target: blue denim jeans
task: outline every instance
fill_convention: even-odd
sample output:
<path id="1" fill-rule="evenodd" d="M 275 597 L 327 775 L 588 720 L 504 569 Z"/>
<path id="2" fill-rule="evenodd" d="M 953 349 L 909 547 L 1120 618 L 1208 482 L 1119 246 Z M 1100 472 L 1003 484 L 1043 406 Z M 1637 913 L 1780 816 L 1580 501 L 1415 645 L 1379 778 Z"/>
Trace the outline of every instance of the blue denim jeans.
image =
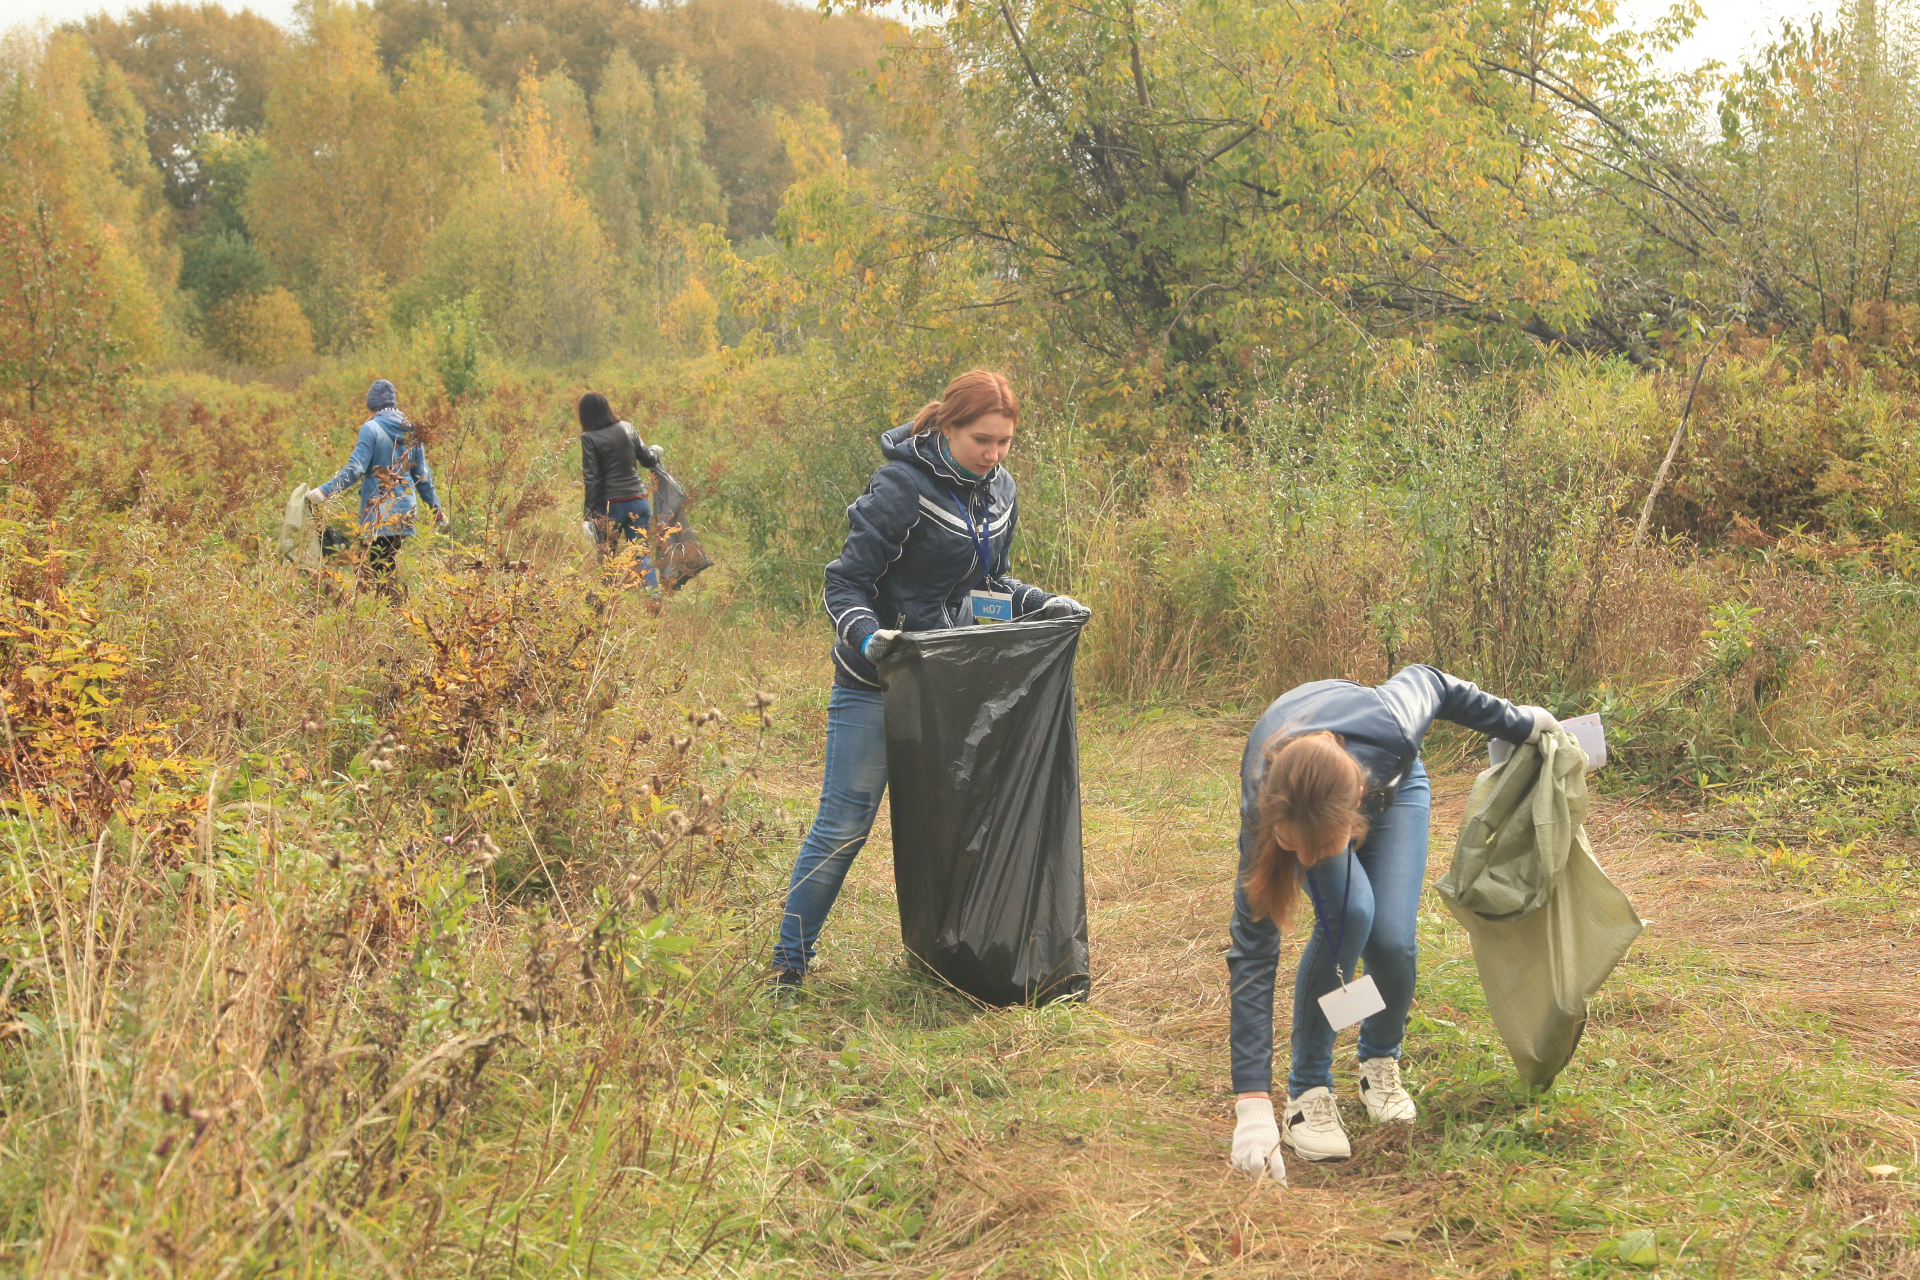
<path id="1" fill-rule="evenodd" d="M 1427 865 L 1432 790 L 1424 766 L 1416 760 L 1391 806 L 1377 818 L 1359 849 L 1313 867 L 1306 877 L 1317 902 L 1313 935 L 1304 950 L 1297 970 L 1292 1021 L 1292 1060 L 1286 1088 L 1292 1098 L 1316 1086 L 1332 1087 L 1332 1061 L 1336 1036 L 1317 1000 L 1341 984 L 1331 958 L 1335 938 L 1340 941 L 1342 974 L 1351 982 L 1357 961 L 1364 959 L 1366 973 L 1372 976 L 1386 1007 L 1360 1023 L 1358 1058 L 1399 1057 L 1417 976 L 1416 920 Z M 1345 902 L 1344 932 L 1338 918 Z M 1322 907 L 1335 918 L 1320 919 Z"/>
<path id="2" fill-rule="evenodd" d="M 817 816 L 800 848 L 792 873 L 774 959 L 774 969 L 804 974 L 814 954 L 816 941 L 854 860 L 870 835 L 888 779 L 882 695 L 878 691 L 834 686 L 829 702 L 823 784 Z"/>
<path id="3" fill-rule="evenodd" d="M 594 515 L 608 518 L 612 523 L 612 529 L 601 528 L 599 544 L 604 555 L 621 549 L 622 544 L 640 540 L 644 543 L 648 537 L 651 517 L 650 504 L 646 497 L 642 496 L 604 503 Z M 657 585 L 657 578 L 647 547 L 642 548 L 642 567 L 646 586 L 651 589 Z"/>

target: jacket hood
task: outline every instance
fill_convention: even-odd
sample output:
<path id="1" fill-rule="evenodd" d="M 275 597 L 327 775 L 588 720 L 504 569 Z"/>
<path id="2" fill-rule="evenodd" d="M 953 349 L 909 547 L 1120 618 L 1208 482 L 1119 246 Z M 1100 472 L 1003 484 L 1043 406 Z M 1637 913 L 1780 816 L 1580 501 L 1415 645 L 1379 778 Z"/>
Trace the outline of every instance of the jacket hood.
<path id="1" fill-rule="evenodd" d="M 910 422 L 888 430 L 881 436 L 881 451 L 889 461 L 905 462 L 915 466 L 947 484 L 970 489 L 989 483 L 999 470 L 998 466 L 977 479 L 964 474 L 942 456 L 939 433 L 933 431 L 915 437 Z"/>
<path id="2" fill-rule="evenodd" d="M 377 424 L 391 437 L 397 442 L 403 439 L 411 432 L 413 425 L 397 408 L 391 407 L 381 410 L 374 415 L 371 421 Z"/>

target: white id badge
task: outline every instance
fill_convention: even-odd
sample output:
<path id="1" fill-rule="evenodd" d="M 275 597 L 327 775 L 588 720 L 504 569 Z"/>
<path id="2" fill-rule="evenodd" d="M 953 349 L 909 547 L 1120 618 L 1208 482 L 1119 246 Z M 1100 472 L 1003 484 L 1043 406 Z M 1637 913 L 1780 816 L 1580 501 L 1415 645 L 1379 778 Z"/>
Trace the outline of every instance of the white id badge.
<path id="1" fill-rule="evenodd" d="M 1330 1025 L 1338 1032 L 1361 1021 L 1374 1013 L 1384 1010 L 1386 1006 L 1371 975 L 1367 974 L 1320 997 L 1318 1001 Z"/>
<path id="2" fill-rule="evenodd" d="M 974 623 L 994 623 L 1009 622 L 1013 620 L 1012 598 L 1010 594 L 976 590 L 968 594 Z"/>

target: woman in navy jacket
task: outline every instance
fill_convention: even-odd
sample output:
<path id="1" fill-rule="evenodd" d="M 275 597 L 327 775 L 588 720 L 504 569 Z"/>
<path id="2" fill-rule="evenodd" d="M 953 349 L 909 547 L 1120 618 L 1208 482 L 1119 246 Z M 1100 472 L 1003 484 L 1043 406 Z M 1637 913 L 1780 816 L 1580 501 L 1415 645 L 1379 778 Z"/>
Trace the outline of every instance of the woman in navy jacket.
<path id="1" fill-rule="evenodd" d="M 841 554 L 826 567 L 825 603 L 837 637 L 832 653 L 835 679 L 829 706 L 824 774 L 819 810 L 794 864 L 773 966 L 776 985 L 799 985 L 813 957 L 818 934 L 875 819 L 887 779 L 881 681 L 874 663 L 900 631 L 928 631 L 966 625 L 999 609 L 1014 620 L 1086 614 L 1078 602 L 1017 581 L 1007 571 L 1017 519 L 1016 483 L 1001 465 L 1018 424 L 1019 403 L 1002 375 L 976 369 L 957 378 L 910 423 L 890 429 L 880 439 L 886 461 L 848 511 L 849 533 Z"/>
<path id="2" fill-rule="evenodd" d="M 1445 720 L 1515 743 L 1531 742 L 1559 725 L 1543 708 L 1516 705 L 1430 666 L 1416 664 L 1376 688 L 1335 679 L 1302 685 L 1276 699 L 1255 724 L 1243 755 L 1239 865 L 1229 951 L 1232 1078 L 1237 1097 L 1233 1163 L 1249 1173 L 1283 1180 L 1282 1141 L 1305 1160 L 1344 1160 L 1351 1150 L 1331 1087 L 1335 1031 L 1318 1000 L 1352 981 L 1361 958 L 1384 1006 L 1360 1022 L 1358 1087 L 1363 1104 L 1375 1122 L 1412 1122 L 1416 1109 L 1399 1076 L 1398 1061 L 1416 979 L 1415 919 L 1426 872 L 1431 794 L 1419 749 L 1435 720 Z M 1281 929 L 1305 886 L 1316 919 L 1296 973 L 1284 1127 L 1276 1121 L 1271 1097 L 1273 1009 Z"/>

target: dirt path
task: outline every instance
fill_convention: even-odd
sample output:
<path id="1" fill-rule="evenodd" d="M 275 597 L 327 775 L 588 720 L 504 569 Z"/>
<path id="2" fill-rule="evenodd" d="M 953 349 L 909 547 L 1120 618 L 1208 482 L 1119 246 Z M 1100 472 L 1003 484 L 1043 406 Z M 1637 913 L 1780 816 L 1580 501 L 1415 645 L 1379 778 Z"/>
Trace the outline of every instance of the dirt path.
<path id="1" fill-rule="evenodd" d="M 1212 1274 L 1414 1277 L 1609 1273 L 1614 1238 L 1642 1223 L 1681 1261 L 1668 1275 L 1920 1275 L 1912 1248 L 1920 1151 L 1920 935 L 1913 912 L 1782 886 L 1756 860 L 1717 856 L 1682 836 L 1687 817 L 1600 797 L 1588 824 L 1598 858 L 1653 924 L 1595 1003 L 1587 1038 L 1547 1107 L 1521 1097 L 1483 1009 L 1465 936 L 1431 896 L 1422 909 L 1422 979 L 1405 1064 L 1424 1111 L 1413 1133 L 1357 1124 L 1347 1033 L 1335 1069 L 1357 1154 L 1338 1167 L 1291 1162 L 1289 1187 L 1256 1184 L 1226 1166 L 1231 1129 L 1224 960 L 1243 726 L 1225 721 L 1162 721 L 1123 728 L 1083 716 L 1083 769 L 1095 998 L 1079 1013 L 998 1011 L 965 1018 L 933 1039 L 900 1037 L 896 1057 L 930 1077 L 961 1070 L 968 1089 L 934 1088 L 911 1122 L 924 1126 L 940 1202 L 926 1250 L 868 1273 L 949 1277 Z M 851 879 L 822 977 L 893 963 L 898 944 L 884 827 Z M 1472 776 L 1437 776 L 1430 880 L 1444 872 Z M 1299 951 L 1297 932 L 1282 951 L 1282 991 Z M 1880 1160 L 1903 1168 L 1890 1182 L 1864 1172 Z M 886 1021 L 865 1015 L 865 1035 L 889 1035 Z M 1287 1011 L 1282 999 L 1275 1039 L 1284 1055 Z"/>

